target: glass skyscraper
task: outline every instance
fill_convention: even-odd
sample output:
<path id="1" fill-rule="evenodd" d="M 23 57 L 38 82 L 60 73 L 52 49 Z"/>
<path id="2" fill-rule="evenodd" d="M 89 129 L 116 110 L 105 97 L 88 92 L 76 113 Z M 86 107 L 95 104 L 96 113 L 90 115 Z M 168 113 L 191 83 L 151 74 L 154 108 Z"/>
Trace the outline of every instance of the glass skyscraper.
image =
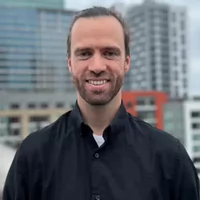
<path id="1" fill-rule="evenodd" d="M 32 0 L 34 1 L 28 0 L 0 0 L 0 5 L 9 6 L 25 7 L 38 8 L 46 8 L 59 9 L 63 9 L 64 7 L 64 0 Z"/>
<path id="2" fill-rule="evenodd" d="M 0 90 L 3 91 L 56 91 L 73 91 L 74 89 L 67 67 L 66 45 L 67 35 L 70 23 L 75 13 L 74 11 L 27 8 L 7 7 L 0 6 Z"/>

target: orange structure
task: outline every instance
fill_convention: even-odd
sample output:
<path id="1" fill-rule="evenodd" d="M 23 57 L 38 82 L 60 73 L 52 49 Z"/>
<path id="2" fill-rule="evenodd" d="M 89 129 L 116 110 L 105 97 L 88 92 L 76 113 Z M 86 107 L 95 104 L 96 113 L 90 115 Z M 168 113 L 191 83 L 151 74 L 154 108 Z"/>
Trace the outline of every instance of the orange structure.
<path id="1" fill-rule="evenodd" d="M 122 96 L 123 101 L 126 108 L 129 113 L 155 126 L 160 129 L 164 129 L 164 113 L 163 109 L 165 102 L 166 104 L 168 100 L 168 96 L 166 93 L 158 91 L 123 91 Z"/>

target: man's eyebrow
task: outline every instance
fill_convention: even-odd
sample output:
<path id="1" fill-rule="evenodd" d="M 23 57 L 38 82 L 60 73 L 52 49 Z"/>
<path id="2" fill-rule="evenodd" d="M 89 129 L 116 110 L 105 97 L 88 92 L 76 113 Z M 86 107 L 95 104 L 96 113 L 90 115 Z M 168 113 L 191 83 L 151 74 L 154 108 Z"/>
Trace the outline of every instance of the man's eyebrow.
<path id="1" fill-rule="evenodd" d="M 106 51 L 104 50 L 111 51 L 115 51 L 116 53 L 121 54 L 121 51 L 119 47 L 115 46 L 103 46 L 105 47 L 100 47 L 101 51 Z M 76 54 L 77 54 L 84 51 L 93 51 L 93 48 L 89 47 L 77 47 L 74 52 Z"/>
<path id="2" fill-rule="evenodd" d="M 85 47 L 79 47 L 75 49 L 74 53 L 76 54 L 83 51 L 91 51 L 91 48 Z"/>
<path id="3" fill-rule="evenodd" d="M 114 51 L 120 54 L 121 52 L 120 48 L 115 46 L 109 46 L 105 47 L 102 49 Z"/>

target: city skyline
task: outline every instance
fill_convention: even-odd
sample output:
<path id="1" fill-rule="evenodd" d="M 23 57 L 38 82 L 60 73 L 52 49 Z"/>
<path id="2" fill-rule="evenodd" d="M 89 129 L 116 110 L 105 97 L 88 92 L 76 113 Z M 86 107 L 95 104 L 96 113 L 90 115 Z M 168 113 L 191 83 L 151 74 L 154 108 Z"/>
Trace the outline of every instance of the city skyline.
<path id="1" fill-rule="evenodd" d="M 199 56 L 200 52 L 200 45 L 198 45 L 199 41 L 200 27 L 199 20 L 200 22 L 200 13 L 198 9 L 200 6 L 200 1 L 196 0 L 191 0 L 190 2 L 186 0 L 166 0 L 162 1 L 160 0 L 156 0 L 156 2 L 164 2 L 169 4 L 173 6 L 186 6 L 188 13 L 188 35 L 189 39 L 188 46 L 188 54 L 189 58 L 188 62 L 189 66 L 189 94 L 194 95 L 200 95 L 200 60 Z M 115 3 L 117 3 L 121 1 L 109 0 L 105 1 L 105 0 L 100 1 L 98 0 L 84 0 L 78 3 L 78 4 L 75 2 L 71 0 L 66 0 L 66 2 L 65 7 L 71 9 L 77 9 L 75 10 L 83 9 L 90 6 L 95 5 L 100 5 L 104 6 L 109 7 Z M 142 0 L 124 0 L 123 2 L 127 4 L 136 4 L 141 3 L 144 1 Z"/>

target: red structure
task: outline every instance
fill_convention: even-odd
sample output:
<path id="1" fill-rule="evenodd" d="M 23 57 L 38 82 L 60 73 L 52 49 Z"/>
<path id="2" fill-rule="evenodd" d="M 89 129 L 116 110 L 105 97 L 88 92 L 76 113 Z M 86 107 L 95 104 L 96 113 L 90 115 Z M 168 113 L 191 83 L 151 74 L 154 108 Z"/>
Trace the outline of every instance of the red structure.
<path id="1" fill-rule="evenodd" d="M 123 91 L 122 96 L 123 101 L 126 108 L 129 113 L 155 126 L 160 129 L 164 129 L 164 118 L 163 107 L 166 102 L 167 104 L 168 99 L 168 95 L 166 93 L 158 91 Z"/>

